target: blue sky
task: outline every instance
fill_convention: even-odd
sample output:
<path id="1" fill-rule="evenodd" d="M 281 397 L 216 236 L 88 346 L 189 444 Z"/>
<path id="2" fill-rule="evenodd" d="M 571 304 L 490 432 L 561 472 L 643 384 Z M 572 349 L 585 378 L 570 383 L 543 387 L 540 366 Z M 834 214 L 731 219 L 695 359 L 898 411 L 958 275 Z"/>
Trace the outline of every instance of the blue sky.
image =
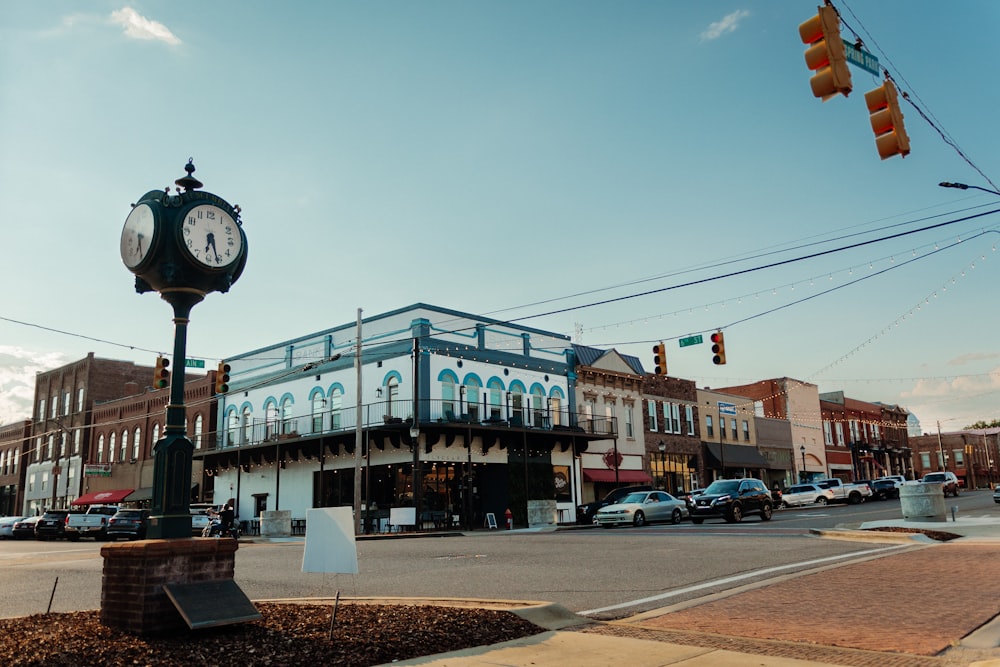
<path id="1" fill-rule="evenodd" d="M 0 318 L 0 423 L 29 416 L 35 373 L 94 353 L 148 364 L 172 347 L 171 309 L 153 294 L 137 295 L 118 254 L 118 237 L 130 204 L 148 190 L 171 186 L 192 156 L 205 189 L 241 206 L 250 252 L 246 272 L 228 295 L 212 294 L 193 311 L 187 350 L 210 361 L 354 320 L 357 307 L 372 315 L 420 301 L 521 322 L 636 355 L 652 370 L 651 345 L 665 339 L 671 373 L 713 387 L 787 375 L 858 399 L 902 404 L 916 414 L 927 431 L 996 418 L 1000 364 L 994 295 L 998 214 L 875 242 L 880 238 L 1000 208 L 994 194 L 938 188 L 939 180 L 991 187 L 1000 180 L 996 111 L 1000 95 L 991 78 L 998 3 L 858 0 L 835 5 L 928 118 L 903 104 L 912 154 L 880 161 L 862 95 L 882 81 L 853 67 L 853 93 L 822 102 L 812 97 L 797 25 L 816 13 L 816 2 L 297 2 L 217 1 L 182 7 L 164 2 L 5 2 L 0 24 L 0 212 L 4 233 Z M 708 345 L 679 348 L 677 338 L 718 328 L 726 331 L 728 364 L 712 366 Z"/>

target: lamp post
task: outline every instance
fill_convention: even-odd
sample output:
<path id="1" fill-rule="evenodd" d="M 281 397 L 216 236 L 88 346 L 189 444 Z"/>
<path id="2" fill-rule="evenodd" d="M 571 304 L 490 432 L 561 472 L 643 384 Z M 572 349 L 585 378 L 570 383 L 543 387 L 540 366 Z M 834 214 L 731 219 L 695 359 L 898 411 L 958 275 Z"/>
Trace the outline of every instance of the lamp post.
<path id="1" fill-rule="evenodd" d="M 665 454 L 666 446 L 664 442 L 660 441 L 658 445 L 658 448 L 660 456 L 660 470 L 661 486 L 666 491 L 665 476 Z"/>
<path id="2" fill-rule="evenodd" d="M 804 445 L 800 446 L 800 451 L 802 459 L 802 468 L 801 472 L 802 482 L 806 482 L 806 449 Z"/>
<path id="3" fill-rule="evenodd" d="M 954 182 L 939 182 L 940 187 L 960 189 L 962 190 L 975 189 L 1000 196 L 1000 192 L 977 186 Z"/>

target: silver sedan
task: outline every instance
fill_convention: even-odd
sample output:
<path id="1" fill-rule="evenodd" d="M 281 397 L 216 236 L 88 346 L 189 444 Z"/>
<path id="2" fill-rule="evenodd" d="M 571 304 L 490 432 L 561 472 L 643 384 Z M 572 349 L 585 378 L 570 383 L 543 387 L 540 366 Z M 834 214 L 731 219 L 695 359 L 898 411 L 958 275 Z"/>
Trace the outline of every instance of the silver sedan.
<path id="1" fill-rule="evenodd" d="M 651 522 L 670 522 L 676 524 L 689 515 L 687 504 L 662 490 L 631 493 L 617 503 L 599 509 L 595 517 L 595 522 L 603 527 L 608 528 L 618 525 L 626 525 L 641 526 Z"/>

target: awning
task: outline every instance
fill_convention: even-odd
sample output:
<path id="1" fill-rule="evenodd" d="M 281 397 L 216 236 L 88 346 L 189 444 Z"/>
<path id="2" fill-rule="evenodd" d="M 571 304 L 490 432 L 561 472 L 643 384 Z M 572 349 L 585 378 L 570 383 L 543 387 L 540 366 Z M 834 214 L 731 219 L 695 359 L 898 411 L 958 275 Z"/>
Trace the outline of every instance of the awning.
<path id="1" fill-rule="evenodd" d="M 153 491 L 152 487 L 145 487 L 136 490 L 129 495 L 125 499 L 126 502 L 139 502 L 151 500 Z"/>
<path id="2" fill-rule="evenodd" d="M 616 471 L 608 469 L 582 469 L 584 481 L 603 483 L 616 483 Z M 617 472 L 617 482 L 622 483 L 644 483 L 648 484 L 652 483 L 652 479 L 646 472 L 639 470 L 627 470 L 619 469 Z"/>
<path id="3" fill-rule="evenodd" d="M 723 460 L 726 468 L 743 468 L 758 469 L 763 468 L 767 469 L 771 467 L 769 463 L 759 452 L 756 448 L 746 445 L 734 445 L 722 443 L 706 442 L 705 446 L 709 460 L 709 467 L 716 467 L 721 468 Z"/>
<path id="4" fill-rule="evenodd" d="M 82 496 L 73 501 L 70 505 L 85 505 L 115 503 L 121 502 L 135 490 L 133 489 L 121 489 L 119 490 L 103 491 L 93 492 Z"/>

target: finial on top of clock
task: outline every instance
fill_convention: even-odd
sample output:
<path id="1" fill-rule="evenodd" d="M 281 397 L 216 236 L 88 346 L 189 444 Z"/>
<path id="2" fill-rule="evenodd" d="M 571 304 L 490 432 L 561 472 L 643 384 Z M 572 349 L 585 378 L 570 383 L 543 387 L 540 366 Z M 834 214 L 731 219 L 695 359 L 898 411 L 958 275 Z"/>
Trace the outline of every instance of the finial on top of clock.
<path id="1" fill-rule="evenodd" d="M 176 185 L 184 188 L 185 192 L 203 187 L 203 183 L 192 176 L 195 169 L 193 162 L 193 157 L 190 157 L 184 168 L 187 174 L 187 175 L 174 181 Z"/>

